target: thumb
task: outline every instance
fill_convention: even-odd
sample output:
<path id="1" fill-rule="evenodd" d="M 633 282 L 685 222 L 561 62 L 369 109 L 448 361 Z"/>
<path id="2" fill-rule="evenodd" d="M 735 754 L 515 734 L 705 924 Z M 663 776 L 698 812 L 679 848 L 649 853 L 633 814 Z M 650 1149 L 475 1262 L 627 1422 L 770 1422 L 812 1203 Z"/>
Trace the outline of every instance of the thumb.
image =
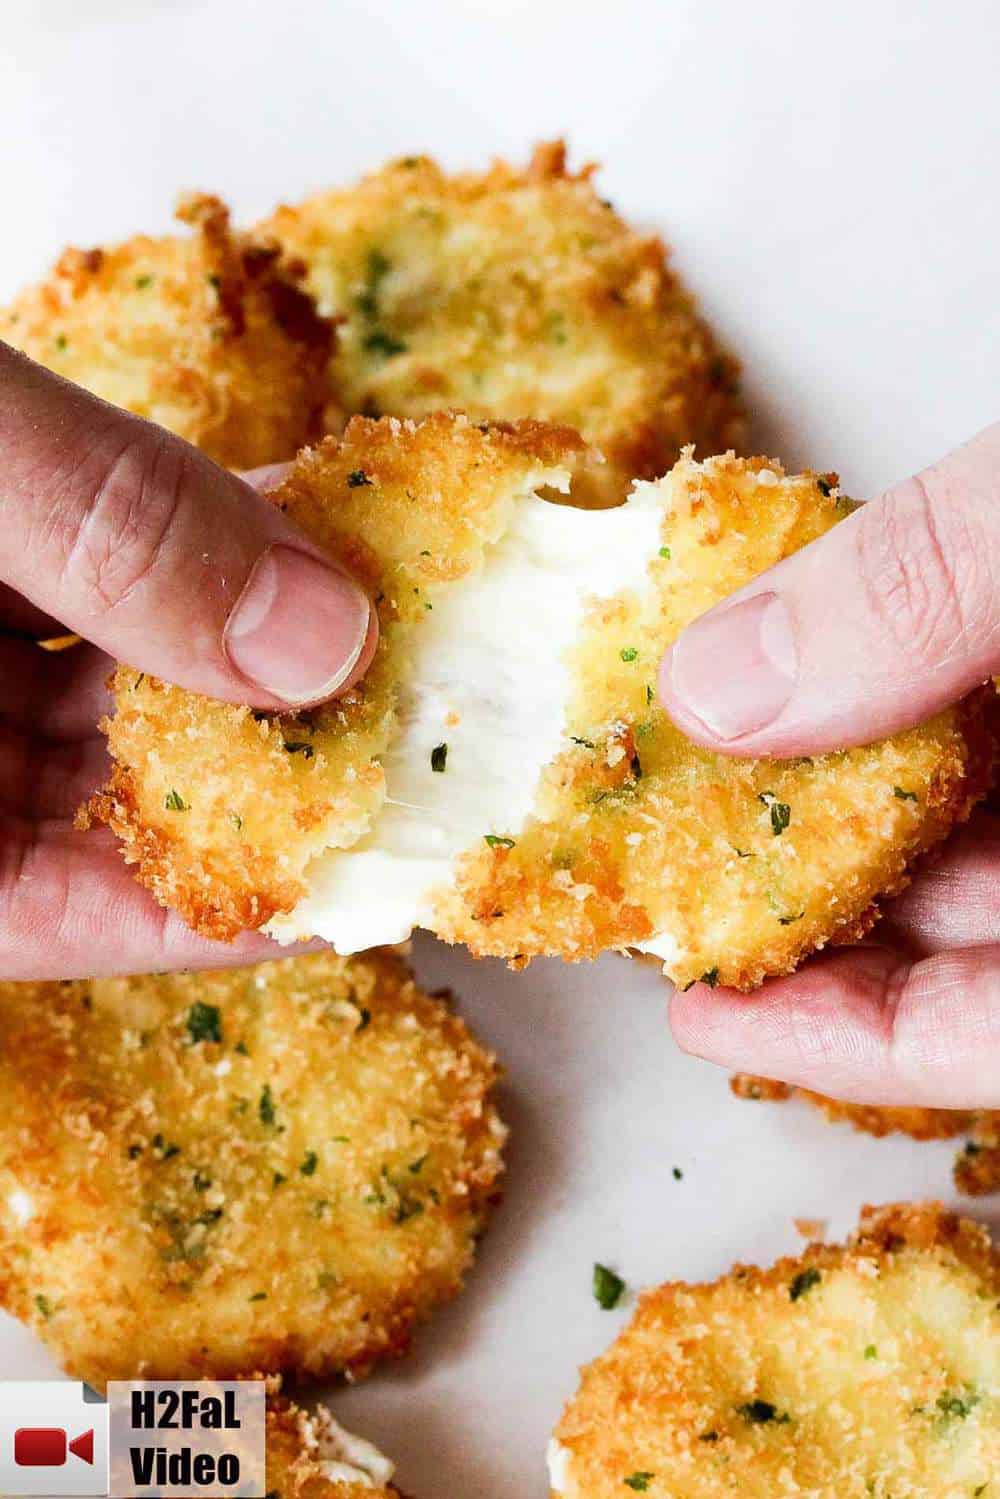
<path id="1" fill-rule="evenodd" d="M 92 397 L 0 344 L 0 580 L 116 658 L 172 682 L 211 696 L 265 708 L 298 707 L 324 699 L 359 677 L 371 658 L 377 629 L 373 610 L 364 591 L 256 491 L 168 432 Z"/>
<path id="2" fill-rule="evenodd" d="M 911 726 L 958 699 L 1000 669 L 1000 423 L 922 473 L 898 485 L 695 621 L 679 638 L 660 666 L 660 697 L 672 719 L 694 742 L 734 756 L 794 756 L 866 743 Z"/>

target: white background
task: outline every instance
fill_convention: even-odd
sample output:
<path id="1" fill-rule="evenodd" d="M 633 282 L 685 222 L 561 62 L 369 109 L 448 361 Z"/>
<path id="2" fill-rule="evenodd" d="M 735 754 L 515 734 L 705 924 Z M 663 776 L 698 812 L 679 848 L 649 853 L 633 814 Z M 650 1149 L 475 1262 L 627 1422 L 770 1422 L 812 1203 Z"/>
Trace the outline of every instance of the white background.
<path id="1" fill-rule="evenodd" d="M 166 228 L 174 193 L 190 186 L 222 191 L 244 218 L 400 154 L 426 149 L 453 165 L 478 165 L 495 153 L 523 158 L 533 139 L 566 131 L 579 158 L 604 160 L 603 189 L 625 213 L 664 230 L 705 307 L 744 362 L 759 444 L 792 462 L 839 469 L 850 491 L 866 496 L 1000 415 L 1000 199 L 997 184 L 999 10 L 985 0 L 840 0 L 832 7 L 792 0 L 603 0 L 215 1 L 3 0 L 0 69 L 0 297 L 36 275 L 63 246 Z M 408 1361 L 334 1400 L 335 1412 L 398 1457 L 402 1486 L 420 1499 L 542 1499 L 544 1441 L 582 1361 L 604 1347 L 628 1311 L 600 1313 L 588 1292 L 594 1258 L 614 1264 L 633 1286 L 671 1276 L 714 1276 L 737 1258 L 767 1258 L 794 1248 L 793 1216 L 828 1218 L 841 1232 L 865 1200 L 948 1193 L 951 1147 L 872 1141 L 824 1125 L 805 1108 L 739 1105 L 715 1070 L 675 1053 L 664 1025 L 664 988 L 653 971 L 612 957 L 586 970 L 539 963 L 518 977 L 427 943 L 417 944 L 422 978 L 455 987 L 469 1016 L 507 1064 L 507 1114 L 514 1128 L 508 1194 L 467 1293 L 435 1320 Z M 23 1330 L 0 1326 L 0 1375 L 55 1372 Z"/>

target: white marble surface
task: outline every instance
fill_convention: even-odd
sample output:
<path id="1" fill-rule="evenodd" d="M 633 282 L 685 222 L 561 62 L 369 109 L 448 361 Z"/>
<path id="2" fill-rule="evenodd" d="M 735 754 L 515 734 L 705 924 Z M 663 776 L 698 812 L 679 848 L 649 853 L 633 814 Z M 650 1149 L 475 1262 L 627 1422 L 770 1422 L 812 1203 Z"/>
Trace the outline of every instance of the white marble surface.
<path id="1" fill-rule="evenodd" d="M 852 491 L 865 495 L 996 417 L 1000 403 L 1000 198 L 995 189 L 1000 101 L 995 75 L 1000 13 L 990 3 L 854 0 L 823 8 L 785 0 L 658 0 L 511 0 L 264 4 L 233 0 L 5 0 L 0 68 L 1 297 L 34 274 L 64 245 L 166 227 L 172 196 L 184 186 L 219 189 L 244 216 L 402 152 L 428 148 L 455 165 L 524 150 L 533 138 L 566 130 L 580 154 L 604 158 L 603 187 L 624 210 L 665 230 L 706 307 L 745 362 L 760 445 L 821 468 L 839 468 Z M 723 1076 L 675 1052 L 664 1025 L 664 990 L 654 971 L 613 958 L 580 970 L 542 962 L 518 976 L 422 940 L 416 954 L 423 980 L 456 988 L 464 1011 L 505 1060 L 512 1138 L 508 1192 L 467 1292 L 427 1328 L 410 1360 L 335 1398 L 335 1413 L 398 1456 L 402 1485 L 420 1499 L 542 1499 L 544 1441 L 582 1361 L 602 1349 L 629 1312 L 601 1313 L 588 1291 L 593 1260 L 614 1264 L 633 1287 L 670 1276 L 714 1276 L 736 1258 L 768 1258 L 796 1246 L 792 1217 L 820 1217 L 844 1231 L 864 1201 L 950 1192 L 950 1146 L 864 1140 L 798 1106 L 756 1107 L 730 1099 Z M 0 1324 L 0 1376 L 55 1374 L 55 1367 L 19 1327 Z"/>

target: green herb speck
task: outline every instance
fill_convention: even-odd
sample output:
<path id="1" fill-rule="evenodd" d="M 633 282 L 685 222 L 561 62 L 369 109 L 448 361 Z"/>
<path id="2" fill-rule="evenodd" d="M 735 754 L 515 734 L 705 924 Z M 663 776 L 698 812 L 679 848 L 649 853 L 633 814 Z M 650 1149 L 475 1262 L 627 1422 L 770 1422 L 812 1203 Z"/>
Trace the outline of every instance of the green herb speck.
<path id="1" fill-rule="evenodd" d="M 183 811 L 188 810 L 188 806 L 178 792 L 172 788 L 166 795 L 164 799 L 164 805 L 166 810 L 175 811 Z"/>
<path id="2" fill-rule="evenodd" d="M 304 759 L 310 759 L 314 757 L 314 747 L 306 741 L 294 741 L 284 741 L 284 749 L 290 754 L 301 754 Z"/>
<path id="3" fill-rule="evenodd" d="M 669 546 L 665 545 L 660 547 L 659 552 L 659 557 L 665 560 L 671 560 L 671 550 Z"/>
<path id="4" fill-rule="evenodd" d="M 448 752 L 448 747 L 447 743 L 442 743 L 435 746 L 431 751 L 430 762 L 432 771 L 439 773 L 443 773 L 446 767 Z"/>
<path id="5" fill-rule="evenodd" d="M 318 1163 L 318 1154 L 313 1150 L 308 1150 L 305 1154 L 299 1169 L 301 1174 L 305 1176 L 310 1176 L 315 1173 Z"/>
<path id="6" fill-rule="evenodd" d="M 371 486 L 373 482 L 365 470 L 361 469 L 357 469 L 348 473 L 347 478 L 347 483 L 350 488 L 354 488 L 367 486 Z"/>
<path id="7" fill-rule="evenodd" d="M 49 1319 L 52 1314 L 52 1307 L 50 1302 L 44 1294 L 38 1293 L 34 1299 L 36 1308 L 44 1319 Z"/>
<path id="8" fill-rule="evenodd" d="M 620 659 L 626 663 L 632 663 L 638 659 L 639 653 L 636 647 L 631 646 L 620 649 Z"/>
<path id="9" fill-rule="evenodd" d="M 773 1422 L 777 1424 L 788 1424 L 790 1420 L 788 1413 L 779 1413 L 773 1403 L 758 1399 L 737 1406 L 737 1413 L 750 1424 L 765 1424 Z"/>
<path id="10" fill-rule="evenodd" d="M 640 1492 L 644 1492 L 648 1490 L 651 1481 L 655 1475 L 653 1472 L 644 1470 L 634 1472 L 623 1480 L 625 1485 L 635 1491 Z"/>
<path id="11" fill-rule="evenodd" d="M 815 1267 L 808 1267 L 796 1275 L 789 1286 L 789 1298 L 793 1303 L 806 1294 L 822 1280 L 821 1272 Z"/>
<path id="12" fill-rule="evenodd" d="M 218 1043 L 222 1042 L 221 1011 L 219 1007 L 211 1005 L 199 1000 L 193 1003 L 189 1009 L 186 1022 L 191 1044 L 195 1044 L 206 1041 Z"/>
<path id="13" fill-rule="evenodd" d="M 919 800 L 917 793 L 905 789 L 897 785 L 893 788 L 895 797 L 900 800 L 918 802 Z"/>
<path id="14" fill-rule="evenodd" d="M 275 1123 L 276 1112 L 271 1088 L 269 1084 L 265 1084 L 261 1092 L 258 1105 L 258 1113 L 261 1123 L 271 1126 Z"/>
<path id="15" fill-rule="evenodd" d="M 509 837 L 492 834 L 488 834 L 483 836 L 487 845 L 492 848 L 498 847 L 511 848 L 515 847 L 515 840 Z"/>
<path id="16" fill-rule="evenodd" d="M 625 1281 L 608 1267 L 596 1262 L 593 1267 L 592 1284 L 593 1296 L 603 1310 L 611 1310 L 618 1304 L 625 1290 Z"/>
<path id="17" fill-rule="evenodd" d="M 759 795 L 759 801 L 769 809 L 773 835 L 779 837 L 790 824 L 791 810 L 789 805 L 778 800 L 772 792 L 764 792 Z"/>

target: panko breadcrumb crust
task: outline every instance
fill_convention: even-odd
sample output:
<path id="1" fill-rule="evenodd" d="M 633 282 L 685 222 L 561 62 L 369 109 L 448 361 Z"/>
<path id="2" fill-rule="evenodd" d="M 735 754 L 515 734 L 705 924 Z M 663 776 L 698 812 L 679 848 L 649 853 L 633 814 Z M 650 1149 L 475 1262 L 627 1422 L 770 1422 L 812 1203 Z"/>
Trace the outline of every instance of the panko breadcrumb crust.
<path id="1" fill-rule="evenodd" d="M 985 1229 L 931 1204 L 865 1208 L 858 1232 L 845 1247 L 815 1244 L 765 1270 L 743 1265 L 710 1285 L 668 1284 L 645 1295 L 629 1327 L 584 1373 L 554 1435 L 566 1455 L 567 1479 L 553 1499 L 621 1499 L 634 1490 L 656 1499 L 776 1499 L 920 1499 L 986 1496 L 1000 1468 L 1000 1262 Z"/>
<path id="2" fill-rule="evenodd" d="M 329 402 L 328 369 L 333 340 L 331 323 L 317 315 L 311 300 L 287 268 L 279 268 L 275 246 L 230 228 L 228 210 L 218 198 L 194 193 L 181 200 L 177 216 L 195 230 L 191 236 L 137 237 L 115 247 L 65 251 L 46 280 L 24 291 L 10 307 L 0 311 L 0 336 L 35 360 L 108 401 L 170 429 L 227 468 L 247 468 L 292 458 L 301 446 L 322 431 L 321 414 Z"/>
<path id="3" fill-rule="evenodd" d="M 688 452 L 658 485 L 662 544 L 649 562 L 644 590 L 589 603 L 571 662 L 574 688 L 567 710 L 565 748 L 542 772 L 533 817 L 507 841 L 480 841 L 458 859 L 455 884 L 438 892 L 428 926 L 480 956 L 589 958 L 666 934 L 674 949 L 665 970 L 681 985 L 698 979 L 749 989 L 831 941 L 856 939 L 874 923 L 879 898 L 902 889 L 911 863 L 965 817 L 989 784 L 996 746 L 984 718 L 982 692 L 917 727 L 870 746 L 794 761 L 738 760 L 692 746 L 656 704 L 656 669 L 665 649 L 692 619 L 850 514 L 832 475 L 786 475 L 776 460 L 723 456 L 697 463 Z M 437 415 L 419 423 L 353 420 L 345 436 L 305 453 L 273 498 L 362 580 L 378 600 L 382 637 L 374 668 L 345 698 L 309 714 L 269 718 L 183 692 L 123 667 L 116 679 L 116 713 L 107 728 L 116 772 L 91 811 L 114 827 L 143 882 L 205 935 L 225 938 L 293 908 L 309 883 L 309 861 L 325 847 L 349 848 L 371 824 L 386 794 L 380 758 L 396 729 L 394 691 L 401 633 L 417 630 L 439 591 L 477 568 L 516 505 L 557 480 L 580 445 L 570 432 L 530 423 L 474 425 L 462 416 Z"/>
<path id="4" fill-rule="evenodd" d="M 420 992 L 400 956 L 383 950 L 349 962 L 325 953 L 218 972 L 0 986 L 0 1304 L 37 1332 L 71 1375 L 101 1388 L 109 1379 L 235 1377 L 258 1368 L 297 1375 L 364 1374 L 377 1360 L 406 1352 L 415 1324 L 459 1289 L 498 1186 L 505 1133 L 492 1101 L 497 1066 L 442 1000 Z"/>
<path id="5" fill-rule="evenodd" d="M 322 1452 L 326 1407 L 319 1407 L 312 1415 L 278 1392 L 276 1380 L 268 1380 L 266 1415 L 266 1471 L 267 1499 L 404 1499 L 395 1486 L 384 1487 L 372 1482 L 348 1482 L 331 1479 L 325 1471 Z"/>
<path id="6" fill-rule="evenodd" d="M 594 166 L 568 172 L 563 142 L 538 145 L 526 170 L 498 162 L 487 172 L 448 176 L 427 156 L 408 156 L 392 162 L 352 187 L 322 192 L 295 206 L 280 208 L 257 232 L 277 239 L 294 274 L 303 273 L 321 312 L 338 320 L 339 336 L 332 367 L 333 381 L 346 411 L 416 417 L 454 406 L 477 418 L 539 418 L 574 427 L 608 460 L 599 467 L 581 450 L 577 501 L 607 505 L 623 498 L 632 479 L 664 473 L 687 443 L 706 453 L 744 446 L 746 430 L 735 359 L 724 353 L 669 263 L 662 240 L 630 228 L 594 188 Z"/>
<path id="7" fill-rule="evenodd" d="M 849 1122 L 857 1130 L 879 1138 L 895 1133 L 905 1134 L 918 1141 L 949 1139 L 964 1134 L 970 1137 L 954 1162 L 953 1175 L 957 1190 L 972 1196 L 988 1195 L 1000 1190 L 1000 1110 L 956 1110 L 868 1105 L 845 1102 L 801 1088 L 747 1074 L 738 1074 L 731 1079 L 730 1086 L 736 1096 L 748 1100 L 784 1101 L 793 1096 L 803 1098 L 823 1111 L 831 1122 Z"/>
<path id="8" fill-rule="evenodd" d="M 271 498 L 359 579 L 376 602 L 381 630 L 377 656 L 361 684 L 326 705 L 290 716 L 267 715 L 205 698 L 122 666 L 114 679 L 116 714 L 105 726 L 115 764 L 111 783 L 91 804 L 91 813 L 114 828 L 144 884 L 202 933 L 225 940 L 291 909 L 305 892 L 307 866 L 326 846 L 347 847 L 362 835 L 385 798 L 382 756 L 394 729 L 398 639 L 419 624 L 437 589 L 465 576 L 481 563 L 485 547 L 502 533 L 511 505 L 559 475 L 583 446 L 576 433 L 533 422 L 474 424 L 461 415 L 438 414 L 420 423 L 353 418 L 341 440 L 330 438 L 300 455 L 293 471 Z"/>

